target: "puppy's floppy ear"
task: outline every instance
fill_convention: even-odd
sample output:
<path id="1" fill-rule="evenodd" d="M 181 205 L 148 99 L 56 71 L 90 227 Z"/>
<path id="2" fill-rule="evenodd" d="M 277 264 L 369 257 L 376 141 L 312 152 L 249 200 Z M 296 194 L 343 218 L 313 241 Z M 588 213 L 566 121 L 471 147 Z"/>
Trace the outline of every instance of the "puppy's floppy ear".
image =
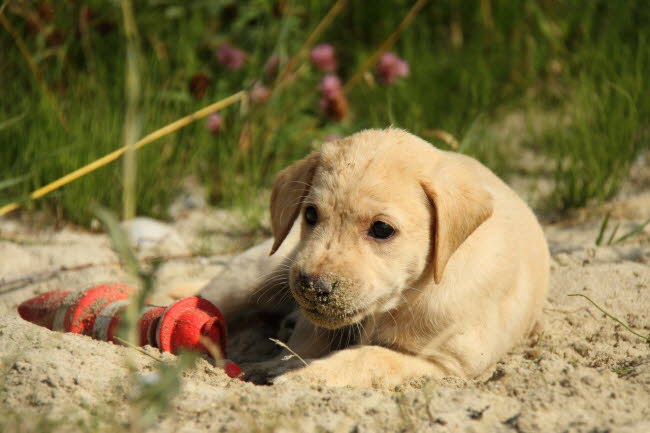
<path id="1" fill-rule="evenodd" d="M 444 269 L 450 258 L 460 245 L 488 218 L 492 215 L 493 208 L 492 197 L 489 192 L 485 190 L 466 167 L 452 161 L 441 161 L 435 169 L 431 171 L 432 175 L 420 181 L 423 188 L 433 208 L 434 216 L 434 225 L 431 230 L 432 242 L 434 249 L 432 258 L 429 265 L 433 273 L 435 282 L 440 283 Z"/>
<path id="2" fill-rule="evenodd" d="M 281 171 L 275 179 L 272 191 L 270 203 L 271 223 L 274 241 L 270 254 L 274 254 L 286 237 L 299 213 L 303 200 L 309 192 L 313 176 L 320 159 L 320 154 L 317 152 L 313 152 L 303 159 L 298 161 Z"/>

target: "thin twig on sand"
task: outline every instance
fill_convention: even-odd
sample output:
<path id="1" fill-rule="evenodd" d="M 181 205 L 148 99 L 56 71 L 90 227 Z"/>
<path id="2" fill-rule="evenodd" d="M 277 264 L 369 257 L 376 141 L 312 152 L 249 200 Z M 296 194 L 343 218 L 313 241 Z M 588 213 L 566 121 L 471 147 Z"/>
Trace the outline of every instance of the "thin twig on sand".
<path id="1" fill-rule="evenodd" d="M 10 279 L 0 279 L 0 289 L 7 287 L 10 289 L 0 290 L 0 295 L 17 290 L 30 284 L 50 279 L 62 273 L 66 272 L 79 271 L 96 267 L 102 267 L 119 266 L 120 262 L 113 262 L 111 263 L 88 263 L 75 266 L 61 266 L 58 268 L 52 270 L 37 272 Z"/>
<path id="2" fill-rule="evenodd" d="M 283 342 L 279 340 L 273 338 L 269 338 L 269 340 L 270 340 L 276 344 L 288 350 L 292 355 L 283 358 L 283 360 L 287 360 L 293 357 L 297 358 L 306 366 L 309 364 L 286 344 Z"/>
<path id="3" fill-rule="evenodd" d="M 0 278 L 0 290 L 9 287 L 9 289 L 1 290 L 0 295 L 13 291 L 34 283 L 47 280 L 55 277 L 62 273 L 69 272 L 74 272 L 99 267 L 121 267 L 123 262 L 115 261 L 116 262 L 96 263 L 88 263 L 72 266 L 61 266 L 57 268 L 23 275 L 15 278 L 8 279 Z M 138 260 L 145 263 L 162 262 L 177 260 L 191 259 L 198 256 L 191 254 L 185 254 L 187 255 L 159 256 L 146 257 Z"/>

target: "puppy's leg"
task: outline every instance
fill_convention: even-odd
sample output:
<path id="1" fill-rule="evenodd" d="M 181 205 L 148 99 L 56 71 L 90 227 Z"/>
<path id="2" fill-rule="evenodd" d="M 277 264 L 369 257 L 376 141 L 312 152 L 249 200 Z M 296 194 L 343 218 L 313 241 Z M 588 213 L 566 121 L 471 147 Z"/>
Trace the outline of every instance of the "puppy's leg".
<path id="1" fill-rule="evenodd" d="M 300 359 L 310 362 L 312 358 L 322 357 L 330 352 L 330 344 L 333 339 L 333 332 L 322 328 L 318 328 L 302 316 L 300 312 L 296 311 L 297 315 L 296 319 L 296 323 L 287 344 L 293 353 L 285 349 L 275 357 L 267 361 L 259 362 L 245 366 L 246 372 L 246 380 L 259 384 L 269 384 L 273 378 L 305 365 Z M 291 355 L 298 354 L 299 358 Z M 293 313 L 287 318 L 292 318 Z"/>
<path id="2" fill-rule="evenodd" d="M 331 344 L 335 337 L 334 332 L 317 326 L 313 324 L 300 313 L 295 327 L 287 343 L 290 348 L 304 359 L 320 358 L 331 352 Z"/>
<path id="3" fill-rule="evenodd" d="M 390 349 L 378 346 L 359 346 L 335 352 L 326 358 L 313 361 L 307 366 L 284 374 L 273 380 L 274 385 L 298 380 L 335 386 L 369 387 L 378 386 L 395 386 L 410 378 L 422 376 L 431 376 L 439 378 L 449 375 L 444 368 L 436 362 L 394 351 Z"/>

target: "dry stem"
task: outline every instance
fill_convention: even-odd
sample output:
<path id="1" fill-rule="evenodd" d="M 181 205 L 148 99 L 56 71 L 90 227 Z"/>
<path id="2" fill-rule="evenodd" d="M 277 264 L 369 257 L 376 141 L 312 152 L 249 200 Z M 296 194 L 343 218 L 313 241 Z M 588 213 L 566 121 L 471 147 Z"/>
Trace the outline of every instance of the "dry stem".
<path id="1" fill-rule="evenodd" d="M 288 350 L 291 354 L 297 358 L 306 366 L 308 365 L 307 362 L 288 346 L 288 345 L 281 341 L 273 338 L 269 338 L 269 340 L 270 340 L 276 344 Z"/>

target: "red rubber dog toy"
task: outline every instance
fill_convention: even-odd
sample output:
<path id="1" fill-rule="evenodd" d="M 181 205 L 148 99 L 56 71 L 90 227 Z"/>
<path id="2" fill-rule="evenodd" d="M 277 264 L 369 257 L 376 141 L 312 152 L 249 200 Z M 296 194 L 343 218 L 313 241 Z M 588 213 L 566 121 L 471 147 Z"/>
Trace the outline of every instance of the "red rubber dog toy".
<path id="1" fill-rule="evenodd" d="M 139 341 L 140 345 L 148 345 L 176 354 L 182 349 L 200 352 L 214 358 L 230 377 L 242 377 L 242 370 L 234 363 L 226 359 L 226 343 L 227 333 L 225 320 L 221 313 L 211 302 L 199 297 L 183 298 L 168 307 L 147 306 L 138 321 Z M 74 292 L 61 290 L 47 292 L 30 299 L 19 305 L 18 312 L 23 319 L 52 330 L 87 335 L 99 340 L 117 343 L 115 339 L 121 315 L 128 305 L 128 298 L 136 290 L 122 284 L 102 284 L 80 292 Z M 206 347 L 203 343 L 204 339 L 213 343 Z"/>

